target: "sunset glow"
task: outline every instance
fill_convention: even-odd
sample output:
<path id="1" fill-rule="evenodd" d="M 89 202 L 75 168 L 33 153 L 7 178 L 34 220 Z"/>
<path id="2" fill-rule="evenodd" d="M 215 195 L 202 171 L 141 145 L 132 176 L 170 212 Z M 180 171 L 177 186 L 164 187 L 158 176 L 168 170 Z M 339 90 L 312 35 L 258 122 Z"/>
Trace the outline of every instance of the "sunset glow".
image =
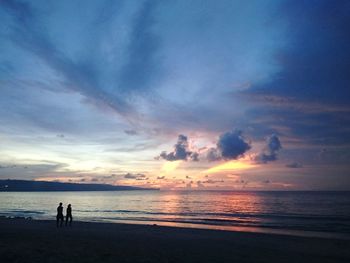
<path id="1" fill-rule="evenodd" d="M 181 164 L 181 161 L 176 161 L 172 162 L 166 162 L 162 165 L 161 172 L 168 173 L 173 171 L 177 169 L 176 168 Z"/>
<path id="2" fill-rule="evenodd" d="M 80 0 L 0 0 L 0 245 L 0 262 L 131 262 L 135 263 L 154 262 L 208 263 L 219 262 L 265 263 L 350 262 L 350 130 L 350 0 Z"/>
<path id="3" fill-rule="evenodd" d="M 280 189 L 317 189 L 342 190 L 350 188 L 349 169 L 350 148 L 349 119 L 350 91 L 347 78 L 349 66 L 346 24 L 348 9 L 337 1 L 336 8 L 330 8 L 326 5 L 306 2 L 290 3 L 286 1 L 129 1 L 83 1 L 84 12 L 79 1 L 22 1 L 7 0 L 0 3 L 1 24 L 0 31 L 0 178 L 69 182 L 131 185 L 145 187 L 156 186 L 173 189 L 235 189 L 239 188 Z M 325 15 L 332 9 L 332 16 Z"/>
<path id="4" fill-rule="evenodd" d="M 231 172 L 240 171 L 250 169 L 257 167 L 257 165 L 249 163 L 250 162 L 236 161 L 229 161 L 227 162 L 226 162 L 210 168 L 210 169 L 203 171 L 203 173 L 207 173 L 211 174 L 212 173 Z"/>

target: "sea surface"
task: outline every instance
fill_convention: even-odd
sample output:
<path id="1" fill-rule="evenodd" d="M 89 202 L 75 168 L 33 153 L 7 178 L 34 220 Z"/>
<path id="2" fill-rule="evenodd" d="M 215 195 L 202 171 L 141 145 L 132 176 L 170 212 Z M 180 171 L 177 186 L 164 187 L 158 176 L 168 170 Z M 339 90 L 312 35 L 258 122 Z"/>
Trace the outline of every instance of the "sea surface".
<path id="1" fill-rule="evenodd" d="M 122 222 L 176 226 L 183 226 L 203 228 L 260 232 L 293 233 L 304 233 L 314 235 L 319 234 L 342 235 L 350 238 L 350 192 L 268 192 L 210 191 L 112 191 L 110 192 L 0 192 L 0 216 L 13 217 L 23 217 L 35 219 L 55 219 L 58 203 L 62 202 L 65 209 L 68 203 L 72 204 L 74 220 L 98 222 Z"/>

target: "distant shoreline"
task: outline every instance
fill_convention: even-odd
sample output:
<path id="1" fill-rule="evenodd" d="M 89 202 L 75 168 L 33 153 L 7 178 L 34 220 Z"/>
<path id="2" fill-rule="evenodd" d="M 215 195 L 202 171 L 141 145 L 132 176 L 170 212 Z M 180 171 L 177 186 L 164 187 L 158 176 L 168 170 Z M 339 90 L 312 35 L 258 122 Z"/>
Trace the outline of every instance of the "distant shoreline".
<path id="1" fill-rule="evenodd" d="M 196 262 L 302 262 L 350 262 L 350 241 L 331 238 L 300 237 L 270 234 L 225 231 L 185 228 L 177 228 L 154 225 L 144 225 L 109 223 L 74 222 L 72 227 L 56 228 L 55 221 L 51 220 L 36 220 L 8 219 L 0 218 L 0 256 L 4 262 L 23 262 L 29 259 L 33 262 L 46 262 L 55 258 L 60 262 Z"/>
<path id="2" fill-rule="evenodd" d="M 130 191 L 160 191 L 160 189 L 154 188 L 156 189 L 146 188 L 141 188 L 139 189 L 125 189 L 107 190 L 0 190 L 0 193 L 13 192 L 11 193 L 20 192 L 18 193 L 27 192 L 107 192 Z"/>
<path id="3" fill-rule="evenodd" d="M 100 184 L 87 184 L 71 183 L 57 182 L 41 181 L 19 180 L 12 180 L 9 179 L 5 180 L 0 180 L 0 192 L 63 192 L 74 191 L 78 192 L 87 191 L 126 191 L 143 190 L 147 191 L 152 190 L 160 190 L 155 188 L 145 188 L 139 187 L 118 185 Z"/>

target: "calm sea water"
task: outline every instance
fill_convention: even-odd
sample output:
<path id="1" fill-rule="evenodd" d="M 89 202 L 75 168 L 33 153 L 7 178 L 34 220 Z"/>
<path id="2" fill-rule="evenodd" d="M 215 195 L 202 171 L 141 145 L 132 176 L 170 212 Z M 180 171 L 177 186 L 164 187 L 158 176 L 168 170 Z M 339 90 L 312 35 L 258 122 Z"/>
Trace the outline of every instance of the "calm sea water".
<path id="1" fill-rule="evenodd" d="M 117 191 L 113 192 L 0 192 L 0 215 L 11 217 L 30 217 L 34 219 L 54 219 L 56 214 L 56 208 L 59 202 L 63 202 L 64 207 L 71 202 L 73 209 L 73 216 L 75 220 L 101 222 L 119 222 L 150 223 L 177 226 L 193 226 L 228 229 L 251 229 L 299 231 L 309 231 L 335 233 L 342 233 L 350 236 L 350 192 L 239 192 L 217 191 L 188 191 L 184 192 L 166 191 Z"/>

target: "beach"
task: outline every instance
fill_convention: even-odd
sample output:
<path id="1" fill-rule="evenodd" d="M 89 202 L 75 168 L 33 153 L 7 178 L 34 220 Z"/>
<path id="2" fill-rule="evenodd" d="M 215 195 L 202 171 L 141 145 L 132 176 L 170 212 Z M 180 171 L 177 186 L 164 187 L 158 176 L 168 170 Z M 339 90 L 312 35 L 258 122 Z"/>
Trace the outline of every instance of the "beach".
<path id="1" fill-rule="evenodd" d="M 143 225 L 108 223 L 74 222 L 72 227 L 56 228 L 55 221 L 49 220 L 33 220 L 0 218 L 0 254 L 1 262 L 153 262 L 350 262 L 350 240 L 268 234 L 197 229 L 168 227 L 155 225 Z"/>

